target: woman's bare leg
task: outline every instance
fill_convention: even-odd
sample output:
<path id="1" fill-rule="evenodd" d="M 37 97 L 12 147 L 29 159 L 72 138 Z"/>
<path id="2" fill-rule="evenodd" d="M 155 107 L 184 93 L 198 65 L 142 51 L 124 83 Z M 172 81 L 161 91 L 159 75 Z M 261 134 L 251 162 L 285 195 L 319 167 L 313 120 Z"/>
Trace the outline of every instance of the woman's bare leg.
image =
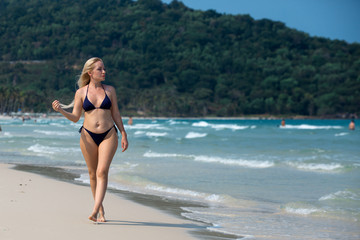
<path id="1" fill-rule="evenodd" d="M 100 216 L 97 221 L 101 222 L 105 222 L 104 211 L 101 211 L 102 205 L 105 195 L 107 187 L 108 181 L 108 176 L 110 165 L 117 149 L 118 144 L 118 140 L 117 135 L 115 129 L 112 129 L 108 134 L 101 144 L 99 145 L 98 150 L 98 162 L 96 172 L 96 181 L 95 202 L 93 211 L 91 217 L 100 212 Z"/>
<path id="2" fill-rule="evenodd" d="M 95 199 L 96 188 L 97 184 L 96 178 L 96 174 L 98 163 L 98 147 L 94 142 L 91 137 L 87 132 L 83 130 L 81 133 L 80 143 L 80 147 L 85 160 L 86 164 L 87 165 L 90 179 L 90 185 L 92 192 L 93 198 Z M 89 217 L 89 219 L 93 221 L 97 221 L 97 215 Z M 101 206 L 99 211 L 101 215 L 104 215 L 104 211 L 103 206 Z"/>

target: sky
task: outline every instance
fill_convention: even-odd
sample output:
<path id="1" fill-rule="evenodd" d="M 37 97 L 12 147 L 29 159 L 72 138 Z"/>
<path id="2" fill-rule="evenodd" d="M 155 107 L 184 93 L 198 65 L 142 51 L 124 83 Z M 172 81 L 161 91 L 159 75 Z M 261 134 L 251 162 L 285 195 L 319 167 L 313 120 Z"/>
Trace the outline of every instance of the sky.
<path id="1" fill-rule="evenodd" d="M 234 14 L 248 14 L 256 20 L 264 18 L 285 23 L 287 27 L 293 28 L 307 33 L 311 36 L 326 37 L 324 38 L 343 40 L 349 43 L 360 43 L 360 0 L 177 0 L 182 2 L 189 8 L 200 10 L 207 10 L 211 9 L 215 10 L 219 13 Z M 173 0 L 161 0 L 165 3 L 169 3 Z"/>

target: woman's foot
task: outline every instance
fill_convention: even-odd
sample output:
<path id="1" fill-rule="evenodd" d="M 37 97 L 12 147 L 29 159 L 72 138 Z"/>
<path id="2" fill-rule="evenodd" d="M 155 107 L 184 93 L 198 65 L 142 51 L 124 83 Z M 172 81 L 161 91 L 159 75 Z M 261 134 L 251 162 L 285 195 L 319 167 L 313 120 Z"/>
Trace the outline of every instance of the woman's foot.
<path id="1" fill-rule="evenodd" d="M 89 220 L 94 222 L 98 222 L 98 212 L 97 211 L 93 211 L 92 213 L 88 218 Z"/>
<path id="2" fill-rule="evenodd" d="M 99 216 L 97 220 L 99 222 L 106 222 L 105 215 L 105 213 L 103 207 L 102 207 L 99 212 Z"/>
<path id="3" fill-rule="evenodd" d="M 97 222 L 106 222 L 105 216 L 101 214 L 99 214 L 99 219 L 98 217 Z"/>
<path id="4" fill-rule="evenodd" d="M 87 218 L 91 221 L 96 222 L 98 221 L 97 216 L 97 214 L 93 215 L 91 215 Z"/>
<path id="5" fill-rule="evenodd" d="M 94 212 L 87 218 L 91 221 L 96 222 L 106 222 L 105 216 L 105 212 L 103 207 L 102 204 L 99 210 L 99 212 Z"/>

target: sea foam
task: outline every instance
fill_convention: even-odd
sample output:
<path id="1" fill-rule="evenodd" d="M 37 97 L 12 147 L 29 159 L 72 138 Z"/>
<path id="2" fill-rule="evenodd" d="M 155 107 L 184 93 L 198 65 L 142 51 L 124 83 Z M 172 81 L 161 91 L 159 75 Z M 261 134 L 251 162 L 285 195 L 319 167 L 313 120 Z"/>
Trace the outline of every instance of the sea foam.
<path id="1" fill-rule="evenodd" d="M 216 130 L 220 130 L 229 129 L 234 131 L 239 130 L 243 130 L 249 128 L 249 126 L 241 126 L 234 124 L 211 124 L 207 122 L 203 121 L 202 121 L 191 124 L 194 127 L 210 127 Z"/>
<path id="2" fill-rule="evenodd" d="M 152 158 L 156 158 L 171 157 L 187 157 L 187 155 L 178 154 L 174 153 L 158 153 L 149 151 L 143 154 L 144 157 Z"/>
<path id="3" fill-rule="evenodd" d="M 146 132 L 146 136 L 151 137 L 163 137 L 168 135 L 168 133 L 164 132 L 158 133 L 160 132 Z"/>
<path id="4" fill-rule="evenodd" d="M 78 152 L 81 150 L 78 148 L 71 148 L 55 147 L 45 146 L 40 144 L 36 144 L 27 148 L 27 150 L 31 151 L 35 153 L 46 154 L 52 154 L 61 153 Z"/>
<path id="5" fill-rule="evenodd" d="M 321 163 L 298 163 L 288 162 L 288 166 L 289 165 L 296 168 L 300 170 L 309 171 L 331 172 L 336 172 L 344 168 L 344 166 L 338 163 L 327 163 L 329 164 Z"/>
<path id="6" fill-rule="evenodd" d="M 228 165 L 238 166 L 242 167 L 255 168 L 269 168 L 274 166 L 274 162 L 270 161 L 261 161 L 253 160 L 233 159 L 229 159 L 217 157 L 201 156 L 194 156 L 194 160 L 197 161 L 212 163 L 218 163 Z"/>
<path id="7" fill-rule="evenodd" d="M 170 129 L 159 124 L 136 124 L 134 125 L 127 125 L 126 128 L 131 129 L 137 129 L 144 130 L 149 129 L 164 130 L 168 130 Z"/>
<path id="8" fill-rule="evenodd" d="M 322 210 L 315 208 L 298 208 L 286 207 L 285 210 L 286 212 L 294 214 L 303 215 L 307 215 L 318 212 L 322 212 Z"/>
<path id="9" fill-rule="evenodd" d="M 190 132 L 184 137 L 188 139 L 198 138 L 202 138 L 207 136 L 207 133 L 200 133 L 194 132 Z"/>
<path id="10" fill-rule="evenodd" d="M 343 132 L 341 133 L 339 133 L 335 134 L 336 137 L 345 136 L 349 134 L 350 133 Z"/>
<path id="11" fill-rule="evenodd" d="M 195 161 L 207 163 L 214 163 L 235 166 L 253 168 L 268 168 L 272 167 L 276 164 L 275 163 L 271 161 L 263 161 L 251 160 L 235 159 L 231 159 L 218 157 L 214 157 L 202 155 L 188 155 L 173 153 L 158 153 L 149 151 L 143 154 L 144 157 L 155 158 L 164 158 L 168 157 L 175 158 L 180 158 L 191 159 Z"/>
<path id="12" fill-rule="evenodd" d="M 321 197 L 320 199 L 319 197 L 319 201 L 336 200 L 345 200 L 349 199 L 353 200 L 360 201 L 360 196 L 356 193 L 350 190 L 346 190 L 342 191 L 338 191 L 334 193 L 329 194 Z"/>
<path id="13" fill-rule="evenodd" d="M 177 125 L 181 124 L 182 125 L 186 125 L 190 123 L 186 121 L 178 121 L 171 119 L 167 122 L 171 125 Z"/>
<path id="14" fill-rule="evenodd" d="M 137 131 L 133 134 L 138 136 L 141 135 L 146 135 L 148 137 L 163 137 L 168 135 L 168 133 L 164 132 L 151 132 L 141 131 Z"/>
<path id="15" fill-rule="evenodd" d="M 223 197 L 219 195 L 215 194 L 209 194 L 195 191 L 191 190 L 177 188 L 173 188 L 159 185 L 150 184 L 145 187 L 146 190 L 150 191 L 149 193 L 157 195 L 164 196 L 170 198 L 180 199 L 182 200 L 199 201 L 214 202 L 219 203 L 223 201 Z"/>
<path id="16" fill-rule="evenodd" d="M 78 133 L 71 131 L 72 132 L 68 131 L 52 131 L 38 130 L 34 130 L 35 133 L 39 133 L 44 135 L 53 136 L 74 136 Z"/>
<path id="17" fill-rule="evenodd" d="M 341 129 L 344 127 L 340 126 L 320 126 L 304 124 L 300 124 L 302 125 L 290 125 L 282 126 L 279 128 L 288 129 L 301 129 L 308 130 L 325 129 Z"/>

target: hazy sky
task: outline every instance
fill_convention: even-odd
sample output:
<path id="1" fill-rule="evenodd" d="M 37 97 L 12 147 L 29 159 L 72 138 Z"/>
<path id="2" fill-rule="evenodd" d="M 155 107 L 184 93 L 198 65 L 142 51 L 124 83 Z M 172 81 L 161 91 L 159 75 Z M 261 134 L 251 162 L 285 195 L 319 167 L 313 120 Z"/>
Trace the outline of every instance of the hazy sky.
<path id="1" fill-rule="evenodd" d="M 248 14 L 256 20 L 266 18 L 271 20 L 284 22 L 287 27 L 294 28 L 314 36 L 327 37 L 325 38 L 344 40 L 350 43 L 360 43 L 360 0 L 180 0 L 187 6 L 191 8 L 204 10 L 213 9 L 220 13 L 237 14 Z M 161 0 L 166 3 L 169 3 L 173 0 Z"/>

